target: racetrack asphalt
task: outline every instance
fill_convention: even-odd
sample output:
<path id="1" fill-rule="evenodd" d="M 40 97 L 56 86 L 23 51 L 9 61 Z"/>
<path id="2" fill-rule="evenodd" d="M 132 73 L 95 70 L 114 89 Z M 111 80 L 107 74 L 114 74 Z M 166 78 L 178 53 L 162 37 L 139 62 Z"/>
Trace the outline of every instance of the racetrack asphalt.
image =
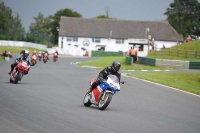
<path id="1" fill-rule="evenodd" d="M 71 64 L 71 62 L 78 62 L 90 60 L 90 58 L 70 57 L 59 57 L 58 62 L 52 62 L 52 59 L 45 64 L 43 62 L 39 62 L 34 66 L 31 67 L 29 74 L 24 76 L 22 80 L 17 84 L 13 84 L 9 83 L 9 75 L 7 74 L 10 70 L 10 64 L 14 62 L 14 56 L 9 62 L 0 62 L 0 133 L 93 133 L 148 133 L 200 133 L 200 97 L 162 86 L 148 82 L 124 76 L 122 76 L 122 80 L 125 81 L 125 85 L 121 85 L 121 91 L 115 95 L 114 95 L 110 104 L 104 111 L 100 111 L 96 106 L 86 107 L 83 104 L 83 98 L 87 89 L 89 88 L 89 83 L 90 79 L 97 76 L 99 71 L 93 68 L 81 67 Z"/>

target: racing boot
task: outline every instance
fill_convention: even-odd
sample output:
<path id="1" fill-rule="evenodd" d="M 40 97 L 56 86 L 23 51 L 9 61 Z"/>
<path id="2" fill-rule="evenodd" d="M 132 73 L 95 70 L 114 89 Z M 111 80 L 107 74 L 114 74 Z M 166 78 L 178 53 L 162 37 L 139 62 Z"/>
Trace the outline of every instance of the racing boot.
<path id="1" fill-rule="evenodd" d="M 87 94 L 88 93 L 92 92 L 92 86 L 89 86 L 91 87 L 87 90 Z"/>

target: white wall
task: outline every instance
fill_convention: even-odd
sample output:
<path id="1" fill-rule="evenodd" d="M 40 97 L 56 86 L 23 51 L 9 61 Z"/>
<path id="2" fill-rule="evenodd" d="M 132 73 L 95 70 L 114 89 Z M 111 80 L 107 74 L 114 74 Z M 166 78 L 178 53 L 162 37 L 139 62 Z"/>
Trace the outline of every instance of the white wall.
<path id="1" fill-rule="evenodd" d="M 177 45 L 177 42 L 173 42 L 161 41 L 156 41 L 155 39 L 155 49 L 158 50 L 162 49 L 164 44 L 165 46 L 165 48 L 169 48 L 173 46 Z"/>
<path id="2" fill-rule="evenodd" d="M 44 45 L 34 43 L 28 42 L 18 41 L 14 41 L 0 40 L 0 46 L 14 46 L 25 47 L 38 48 L 36 49 L 46 50 L 46 46 Z"/>
<path id="3" fill-rule="evenodd" d="M 43 50 L 47 50 L 50 54 L 54 53 L 56 50 L 60 53 L 58 54 L 66 54 L 65 52 L 59 49 L 55 48 L 47 48 L 47 46 L 45 45 L 39 44 L 28 42 L 18 41 L 14 41 L 0 40 L 0 46 L 12 46 L 25 47 L 29 47 Z"/>
<path id="4" fill-rule="evenodd" d="M 91 51 L 93 50 L 97 50 L 99 49 L 95 46 L 98 45 L 105 45 L 105 51 L 111 51 L 116 52 L 120 51 L 124 52 L 128 52 L 131 46 L 131 45 L 128 44 L 130 43 L 145 44 L 142 51 L 139 52 L 138 55 L 144 57 L 148 55 L 148 46 L 147 44 L 148 40 L 146 39 L 126 39 L 124 40 L 124 44 L 116 44 L 116 39 L 101 38 L 101 43 L 96 43 L 92 42 L 92 38 L 90 38 L 78 37 L 78 42 L 68 41 L 67 42 L 67 37 L 61 37 L 60 35 L 59 40 L 59 49 L 61 49 L 66 53 L 75 56 L 83 56 L 85 53 L 85 51 L 80 48 L 84 48 L 88 50 L 89 50 L 89 55 L 91 55 Z M 158 50 L 162 48 L 164 43 L 166 48 L 172 47 L 173 46 L 177 44 L 177 42 L 176 42 L 156 41 L 155 39 L 155 45 L 156 45 Z M 90 43 L 89 46 L 84 46 L 83 44 L 84 40 L 89 40 Z M 61 48 L 61 41 L 63 41 L 63 48 Z M 78 45 L 78 47 L 74 47 L 74 45 Z M 67 44 L 71 44 L 70 46 Z"/>
<path id="5" fill-rule="evenodd" d="M 115 52 L 121 51 L 126 52 L 128 51 L 130 46 L 128 46 L 128 40 L 124 40 L 124 44 L 115 44 L 115 39 L 113 39 L 101 38 L 101 43 L 96 43 L 92 42 L 92 38 L 86 38 L 80 37 L 78 38 L 78 42 L 68 41 L 67 42 L 67 37 L 59 37 L 59 46 L 58 46 L 61 50 L 61 41 L 63 41 L 63 49 L 62 47 L 63 51 L 64 51 L 68 54 L 79 56 L 81 56 L 85 54 L 85 51 L 80 49 L 83 48 L 84 48 L 90 51 L 89 55 L 91 55 L 91 51 L 94 50 L 98 50 L 98 46 L 97 48 L 96 45 L 105 45 L 106 47 L 105 46 L 105 51 L 117 51 Z M 90 43 L 89 46 L 84 46 L 83 44 L 84 40 L 89 40 Z M 78 47 L 74 47 L 74 45 L 78 45 Z M 67 44 L 71 44 L 70 46 Z"/>

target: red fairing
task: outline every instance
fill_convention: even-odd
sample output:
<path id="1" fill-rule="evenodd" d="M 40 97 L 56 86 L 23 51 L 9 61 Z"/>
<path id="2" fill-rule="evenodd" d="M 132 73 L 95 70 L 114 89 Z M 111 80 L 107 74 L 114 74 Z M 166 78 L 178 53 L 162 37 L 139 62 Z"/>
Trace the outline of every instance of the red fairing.
<path id="1" fill-rule="evenodd" d="M 58 58 L 58 54 L 56 53 L 54 53 L 54 58 Z"/>
<path id="2" fill-rule="evenodd" d="M 48 55 L 46 52 L 44 55 L 44 59 L 47 59 Z"/>
<path id="3" fill-rule="evenodd" d="M 93 78 L 91 81 L 91 83 L 95 82 L 97 79 L 98 78 Z"/>
<path id="4" fill-rule="evenodd" d="M 28 71 L 28 66 L 26 62 L 19 62 L 17 66 L 16 67 L 20 73 L 21 72 Z"/>
<path id="5" fill-rule="evenodd" d="M 92 93 L 93 91 L 93 95 L 94 97 L 96 102 L 98 103 L 99 99 L 99 94 L 100 96 L 101 91 L 99 91 L 99 89 L 97 87 L 94 89 L 93 89 Z"/>

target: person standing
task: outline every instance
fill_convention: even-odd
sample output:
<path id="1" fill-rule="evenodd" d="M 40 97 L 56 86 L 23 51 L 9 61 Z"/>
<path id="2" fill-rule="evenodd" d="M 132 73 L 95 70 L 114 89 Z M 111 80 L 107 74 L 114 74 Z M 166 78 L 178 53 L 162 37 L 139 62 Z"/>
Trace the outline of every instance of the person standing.
<path id="1" fill-rule="evenodd" d="M 131 47 L 130 54 L 130 55 L 133 59 L 133 62 L 135 62 L 136 58 L 136 50 L 135 49 Z"/>

